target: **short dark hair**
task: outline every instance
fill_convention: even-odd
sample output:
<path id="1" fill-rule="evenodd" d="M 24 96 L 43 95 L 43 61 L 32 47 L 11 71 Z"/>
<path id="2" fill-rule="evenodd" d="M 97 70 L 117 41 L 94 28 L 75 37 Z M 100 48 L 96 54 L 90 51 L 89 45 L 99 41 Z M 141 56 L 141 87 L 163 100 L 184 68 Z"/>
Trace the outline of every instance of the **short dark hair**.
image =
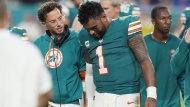
<path id="1" fill-rule="evenodd" d="M 61 14 L 62 12 L 62 7 L 59 3 L 52 1 L 48 1 L 50 2 L 44 2 L 46 3 L 42 4 L 38 10 L 38 13 L 37 11 L 39 21 L 44 22 L 46 21 L 46 14 L 50 12 L 56 8 L 58 8 Z"/>
<path id="2" fill-rule="evenodd" d="M 0 8 L 1 6 L 0 13 L 0 18 L 1 20 L 4 16 L 4 14 L 6 11 L 7 10 L 6 5 L 4 0 L 0 0 Z"/>
<path id="3" fill-rule="evenodd" d="M 79 8 L 78 11 L 78 20 L 81 24 L 85 24 L 88 23 L 89 19 L 93 19 L 94 17 L 94 19 L 100 16 L 104 11 L 99 2 L 90 1 L 88 2 L 82 3 Z"/>
<path id="4" fill-rule="evenodd" d="M 167 7 L 163 6 L 157 6 L 153 8 L 151 12 L 151 17 L 152 19 L 156 19 L 158 10 L 165 9 L 169 9 Z"/>

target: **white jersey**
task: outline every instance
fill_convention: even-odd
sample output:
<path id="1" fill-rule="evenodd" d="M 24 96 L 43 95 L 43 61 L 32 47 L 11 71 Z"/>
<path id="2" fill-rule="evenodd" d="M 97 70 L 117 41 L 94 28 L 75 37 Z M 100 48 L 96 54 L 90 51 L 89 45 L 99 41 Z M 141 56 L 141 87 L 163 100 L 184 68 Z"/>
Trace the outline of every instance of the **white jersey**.
<path id="1" fill-rule="evenodd" d="M 0 56 L 0 107 L 37 107 L 38 99 L 38 97 L 42 94 L 44 94 L 51 90 L 52 86 L 51 79 L 50 75 L 45 67 L 43 59 L 39 51 L 33 45 L 29 43 L 27 44 L 22 41 L 19 37 L 11 35 L 10 34 L 7 30 L 0 30 L 0 51 L 1 49 Z"/>

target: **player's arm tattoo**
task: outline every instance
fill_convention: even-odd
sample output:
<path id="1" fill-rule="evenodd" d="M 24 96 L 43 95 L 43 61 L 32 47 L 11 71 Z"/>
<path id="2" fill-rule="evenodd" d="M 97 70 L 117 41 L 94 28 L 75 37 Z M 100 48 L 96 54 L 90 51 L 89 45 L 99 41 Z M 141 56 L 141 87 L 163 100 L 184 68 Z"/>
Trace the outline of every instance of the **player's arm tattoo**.
<path id="1" fill-rule="evenodd" d="M 135 36 L 131 38 L 130 38 L 128 42 L 129 46 L 137 59 L 139 63 L 143 62 L 144 61 L 149 60 L 149 58 L 148 51 L 146 46 L 142 35 L 140 34 L 139 34 Z"/>

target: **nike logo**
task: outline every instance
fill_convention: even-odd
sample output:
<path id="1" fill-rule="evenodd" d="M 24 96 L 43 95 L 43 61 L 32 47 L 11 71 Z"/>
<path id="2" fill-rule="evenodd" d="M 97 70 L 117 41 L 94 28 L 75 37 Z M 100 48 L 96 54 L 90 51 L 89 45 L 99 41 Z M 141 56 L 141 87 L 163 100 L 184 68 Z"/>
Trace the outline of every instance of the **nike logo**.
<path id="1" fill-rule="evenodd" d="M 128 100 L 127 104 L 129 105 L 135 103 L 133 102 L 129 102 Z"/>

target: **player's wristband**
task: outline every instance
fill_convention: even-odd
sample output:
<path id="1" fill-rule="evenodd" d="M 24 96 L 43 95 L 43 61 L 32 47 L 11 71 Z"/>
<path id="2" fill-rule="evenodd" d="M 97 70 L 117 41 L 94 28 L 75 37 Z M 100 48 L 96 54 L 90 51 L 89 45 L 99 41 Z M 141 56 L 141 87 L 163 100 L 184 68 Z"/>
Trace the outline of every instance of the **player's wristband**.
<path id="1" fill-rule="evenodd" d="M 157 99 L 156 87 L 151 86 L 147 88 L 147 98 L 150 97 L 156 99 Z"/>
<path id="2" fill-rule="evenodd" d="M 86 98 L 86 107 L 93 107 L 93 98 Z"/>

